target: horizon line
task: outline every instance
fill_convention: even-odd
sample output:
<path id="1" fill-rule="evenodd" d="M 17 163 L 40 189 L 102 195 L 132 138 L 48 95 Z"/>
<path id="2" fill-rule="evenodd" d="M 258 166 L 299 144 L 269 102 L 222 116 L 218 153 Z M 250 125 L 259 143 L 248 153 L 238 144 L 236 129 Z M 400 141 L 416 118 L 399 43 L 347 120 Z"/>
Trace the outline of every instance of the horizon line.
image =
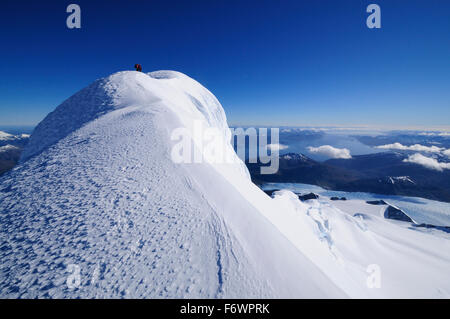
<path id="1" fill-rule="evenodd" d="M 393 131 L 414 131 L 437 132 L 450 132 L 450 125 L 437 125 L 433 126 L 419 125 L 386 125 L 366 124 L 352 125 L 330 124 L 304 125 L 293 125 L 285 124 L 281 125 L 269 124 L 257 124 L 232 123 L 228 124 L 230 128 L 239 127 L 256 127 L 279 128 L 294 128 L 314 130 L 334 129 L 343 130 L 370 130 Z M 35 127 L 40 123 L 34 124 L 26 123 L 28 124 L 0 124 L 0 127 L 6 128 L 7 127 L 13 128 L 28 127 Z"/>

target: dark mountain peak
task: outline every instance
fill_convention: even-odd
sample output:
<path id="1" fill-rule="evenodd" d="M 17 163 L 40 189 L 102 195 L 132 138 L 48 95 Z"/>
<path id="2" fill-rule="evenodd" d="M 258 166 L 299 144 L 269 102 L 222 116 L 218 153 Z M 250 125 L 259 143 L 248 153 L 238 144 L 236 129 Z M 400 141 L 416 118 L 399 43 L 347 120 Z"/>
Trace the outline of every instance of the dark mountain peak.
<path id="1" fill-rule="evenodd" d="M 386 182 L 392 184 L 415 184 L 414 180 L 409 176 L 389 176 L 387 177 L 386 178 Z"/>
<path id="2" fill-rule="evenodd" d="M 306 156 L 302 154 L 296 153 L 291 153 L 293 152 L 281 155 L 280 154 L 280 159 L 286 160 L 301 161 L 312 161 L 312 159 L 311 159 Z"/>
<path id="3" fill-rule="evenodd" d="M 395 151 L 382 151 L 384 152 L 379 152 L 370 154 L 358 155 L 354 155 L 353 158 L 354 160 L 358 160 L 377 159 L 381 158 L 386 159 L 402 159 L 406 156 L 403 153 Z"/>
<path id="4" fill-rule="evenodd" d="M 319 163 L 302 154 L 296 153 L 288 153 L 279 156 L 280 162 L 280 167 L 288 169 L 302 167 L 308 166 L 307 167 L 313 166 L 318 164 Z"/>

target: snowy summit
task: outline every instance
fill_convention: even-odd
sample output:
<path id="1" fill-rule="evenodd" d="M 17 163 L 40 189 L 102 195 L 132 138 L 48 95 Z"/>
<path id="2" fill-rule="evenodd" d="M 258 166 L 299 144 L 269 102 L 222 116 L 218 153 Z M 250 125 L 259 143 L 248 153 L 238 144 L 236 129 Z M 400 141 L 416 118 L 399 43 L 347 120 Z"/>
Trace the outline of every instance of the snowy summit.
<path id="1" fill-rule="evenodd" d="M 357 202 L 339 203 L 339 209 L 328 201 L 312 200 L 303 203 L 291 191 L 278 191 L 272 199 L 251 182 L 246 166 L 236 155 L 230 143 L 230 133 L 223 108 L 213 94 L 196 81 L 181 73 L 172 71 L 160 71 L 147 74 L 136 72 L 120 72 L 96 81 L 61 104 L 38 125 L 22 154 L 20 165 L 0 178 L 0 250 L 1 268 L 0 297 L 105 298 L 111 297 L 140 298 L 222 298 L 281 297 L 304 298 L 389 297 L 450 297 L 450 248 L 448 242 L 434 233 L 411 230 L 397 222 L 385 220 L 379 207 Z M 199 164 L 176 164 L 171 159 L 173 130 L 181 127 L 193 132 L 196 122 L 222 132 L 226 155 L 233 159 L 233 163 L 221 164 L 211 159 Z M 381 287 L 367 287 L 368 266 L 378 264 L 382 275 Z M 418 278 L 417 273 L 428 267 L 430 271 Z M 353 211 L 356 204 L 359 215 Z"/>

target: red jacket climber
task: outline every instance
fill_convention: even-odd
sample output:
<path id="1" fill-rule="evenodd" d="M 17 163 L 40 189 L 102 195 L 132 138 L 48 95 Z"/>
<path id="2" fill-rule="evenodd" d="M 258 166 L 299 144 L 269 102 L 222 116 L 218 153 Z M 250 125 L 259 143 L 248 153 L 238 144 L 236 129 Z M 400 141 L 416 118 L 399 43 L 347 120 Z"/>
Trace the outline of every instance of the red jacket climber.
<path id="1" fill-rule="evenodd" d="M 139 64 L 135 64 L 134 68 L 137 70 L 135 71 L 142 72 L 142 66 Z"/>

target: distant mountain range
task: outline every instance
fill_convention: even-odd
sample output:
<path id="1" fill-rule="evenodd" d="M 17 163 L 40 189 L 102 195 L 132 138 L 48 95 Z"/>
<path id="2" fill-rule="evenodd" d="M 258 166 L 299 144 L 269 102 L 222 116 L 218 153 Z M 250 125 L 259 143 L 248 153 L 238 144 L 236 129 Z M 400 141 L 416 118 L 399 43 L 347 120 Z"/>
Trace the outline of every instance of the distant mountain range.
<path id="1" fill-rule="evenodd" d="M 16 165 L 19 160 L 23 148 L 27 143 L 30 136 L 27 134 L 23 134 L 15 135 L 0 131 L 0 175 L 5 172 L 11 169 Z"/>
<path id="2" fill-rule="evenodd" d="M 292 183 L 301 183 L 317 185 L 331 190 L 368 192 L 389 195 L 397 195 L 421 197 L 441 201 L 450 202 L 450 170 L 434 171 L 413 163 L 402 162 L 408 156 L 399 152 L 384 152 L 373 154 L 354 156 L 350 159 L 331 159 L 324 162 L 318 162 L 302 154 L 290 153 L 279 156 L 280 168 L 277 174 L 267 175 L 261 175 L 259 169 L 262 164 L 256 164 L 246 163 L 254 182 L 260 184 L 267 182 Z"/>

